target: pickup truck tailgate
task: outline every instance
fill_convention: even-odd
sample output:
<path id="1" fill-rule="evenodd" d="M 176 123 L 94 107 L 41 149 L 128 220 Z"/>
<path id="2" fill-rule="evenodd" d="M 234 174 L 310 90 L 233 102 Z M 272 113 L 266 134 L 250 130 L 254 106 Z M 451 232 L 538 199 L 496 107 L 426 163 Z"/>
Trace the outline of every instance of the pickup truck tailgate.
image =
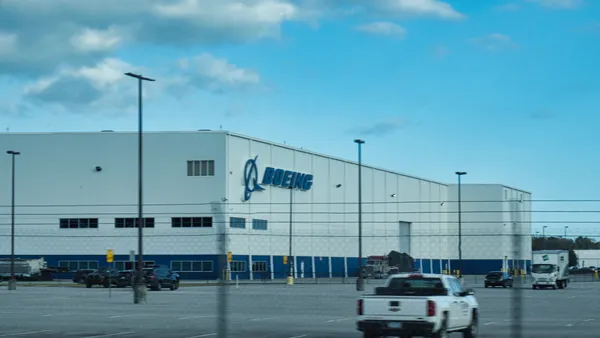
<path id="1" fill-rule="evenodd" d="M 383 319 L 401 320 L 404 318 L 413 318 L 411 319 L 427 317 L 427 297 L 406 297 L 398 296 L 394 297 L 386 296 L 367 296 L 363 298 L 363 316 L 372 318 Z"/>

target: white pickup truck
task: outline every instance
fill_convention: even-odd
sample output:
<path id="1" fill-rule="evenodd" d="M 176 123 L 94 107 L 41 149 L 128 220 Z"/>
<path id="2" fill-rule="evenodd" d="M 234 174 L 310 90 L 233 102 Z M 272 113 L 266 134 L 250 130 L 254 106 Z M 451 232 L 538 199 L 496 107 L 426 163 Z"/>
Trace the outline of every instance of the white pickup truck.
<path id="1" fill-rule="evenodd" d="M 374 295 L 364 295 L 358 299 L 357 310 L 357 329 L 363 332 L 363 338 L 394 336 L 405 338 L 417 336 L 441 338 L 449 337 L 449 332 L 462 332 L 464 338 L 476 338 L 478 330 L 478 316 L 479 305 L 474 295 L 474 291 L 469 289 L 465 290 L 458 279 L 450 275 L 408 273 L 392 275 L 388 278 L 384 287 L 376 287 Z"/>

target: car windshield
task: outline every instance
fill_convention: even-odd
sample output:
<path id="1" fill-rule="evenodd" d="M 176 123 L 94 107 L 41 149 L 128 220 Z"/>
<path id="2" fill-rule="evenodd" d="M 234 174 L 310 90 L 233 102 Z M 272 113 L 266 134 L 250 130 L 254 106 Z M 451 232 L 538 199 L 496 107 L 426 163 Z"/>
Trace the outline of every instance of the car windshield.
<path id="1" fill-rule="evenodd" d="M 532 272 L 535 273 L 551 273 L 555 271 L 555 266 L 551 264 L 536 264 L 532 265 Z"/>
<path id="2" fill-rule="evenodd" d="M 488 273 L 487 277 L 490 278 L 490 277 L 495 278 L 502 277 L 503 275 L 503 273 L 501 272 L 492 272 Z"/>

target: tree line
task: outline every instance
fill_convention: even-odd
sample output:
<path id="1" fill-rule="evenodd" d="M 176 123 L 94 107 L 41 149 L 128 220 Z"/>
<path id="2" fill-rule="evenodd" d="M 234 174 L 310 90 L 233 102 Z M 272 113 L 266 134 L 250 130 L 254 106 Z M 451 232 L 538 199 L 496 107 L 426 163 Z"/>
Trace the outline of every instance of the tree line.
<path id="1" fill-rule="evenodd" d="M 600 250 L 600 242 L 590 238 L 582 236 L 572 239 L 561 237 L 552 237 L 554 236 L 540 237 L 534 236 L 532 239 L 532 250 L 569 250 L 569 266 L 578 266 L 578 258 L 574 250 Z"/>

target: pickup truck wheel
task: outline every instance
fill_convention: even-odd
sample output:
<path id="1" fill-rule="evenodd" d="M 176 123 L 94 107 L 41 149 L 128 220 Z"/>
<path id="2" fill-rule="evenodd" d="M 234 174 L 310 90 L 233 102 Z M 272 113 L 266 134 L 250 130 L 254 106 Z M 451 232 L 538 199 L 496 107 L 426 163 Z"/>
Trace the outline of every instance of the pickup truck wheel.
<path id="1" fill-rule="evenodd" d="M 463 337 L 466 338 L 475 338 L 477 337 L 478 329 L 478 321 L 477 314 L 473 313 L 471 322 L 469 328 L 465 331 L 463 333 Z"/>
<path id="2" fill-rule="evenodd" d="M 432 335 L 433 338 L 449 338 L 449 334 L 447 330 L 447 316 L 445 315 L 442 321 L 441 327 L 440 328 L 437 332 Z"/>
<path id="3" fill-rule="evenodd" d="M 92 286 L 92 284 L 88 282 L 86 284 L 86 288 L 91 288 Z"/>

